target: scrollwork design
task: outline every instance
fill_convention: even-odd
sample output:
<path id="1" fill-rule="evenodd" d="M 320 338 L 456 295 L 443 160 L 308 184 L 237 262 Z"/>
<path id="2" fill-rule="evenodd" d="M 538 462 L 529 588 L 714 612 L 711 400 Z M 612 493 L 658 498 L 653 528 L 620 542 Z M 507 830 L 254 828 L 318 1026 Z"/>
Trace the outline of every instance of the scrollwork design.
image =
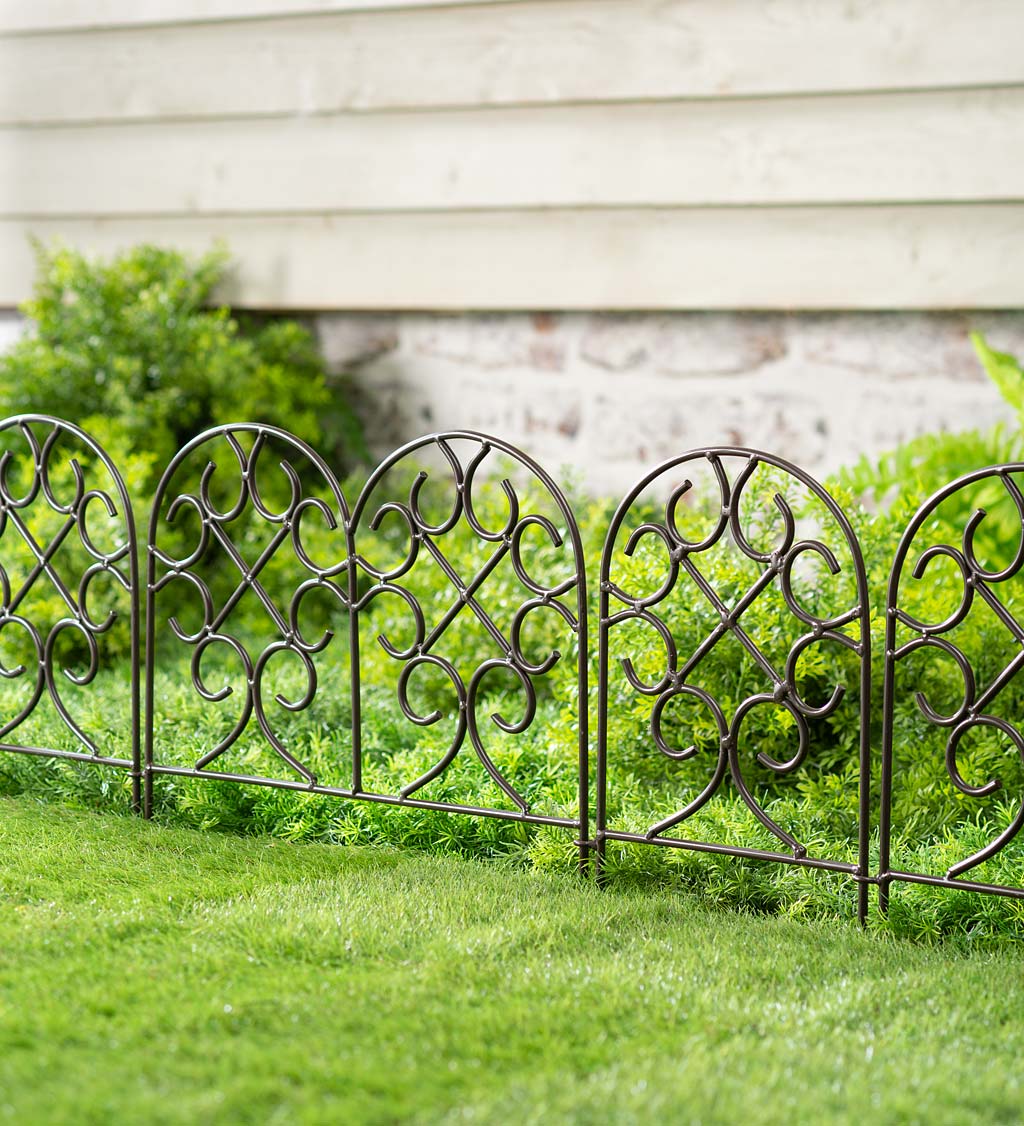
<path id="1" fill-rule="evenodd" d="M 585 645 L 585 582 L 580 539 L 574 515 L 556 483 L 519 450 L 497 439 L 465 430 L 425 436 L 395 452 L 371 476 L 353 507 L 352 522 L 356 563 L 372 583 L 355 606 L 356 615 L 366 615 L 375 599 L 389 596 L 404 601 L 412 624 L 411 639 L 401 645 L 382 633 L 376 640 L 391 659 L 402 663 L 397 685 L 399 705 L 409 722 L 426 728 L 446 719 L 441 708 L 420 715 L 409 701 L 409 684 L 417 668 L 438 668 L 451 684 L 457 706 L 449 745 L 430 768 L 401 788 L 400 798 L 410 799 L 447 770 L 468 740 L 478 761 L 518 815 L 530 816 L 529 802 L 504 775 L 489 750 L 480 711 L 487 696 L 484 682 L 501 671 L 516 684 L 525 704 L 518 720 L 493 711 L 487 718 L 494 727 L 511 736 L 528 730 L 537 712 L 537 684 L 563 657 L 558 647 L 539 657 L 524 652 L 523 634 L 528 618 L 543 611 L 555 612 L 564 622 L 568 633 Z M 516 486 L 506 477 L 499 482 L 507 508 L 500 525 L 485 526 L 474 494 L 481 465 L 493 450 L 526 467 L 534 481 L 543 485 L 569 533 L 569 544 L 548 514 L 527 510 Z M 439 452 L 447 469 L 444 487 L 452 505 L 442 519 L 428 517 L 422 504 L 428 471 L 416 473 L 405 501 L 395 500 L 386 488 L 391 472 L 402 462 L 432 448 Z M 464 613 L 474 616 L 496 651 L 473 668 L 459 671 L 459 655 L 440 654 L 448 628 Z M 447 578 L 452 594 L 450 605 L 437 618 L 429 615 L 409 583 L 412 571 L 424 556 Z M 529 562 L 524 536 L 532 529 L 569 555 L 568 575 L 554 582 L 541 579 Z M 487 581 L 505 561 L 526 593 L 507 621 L 498 621 L 485 599 Z M 472 575 L 462 574 L 446 553 L 445 538 L 463 521 L 475 539 L 493 548 Z M 406 534 L 403 558 L 394 564 L 374 563 L 368 556 L 367 543 L 390 516 Z M 471 448 L 468 457 L 460 455 L 464 446 Z"/>
<path id="2" fill-rule="evenodd" d="M 207 431 L 182 448 L 167 467 L 157 487 L 148 536 L 147 681 L 152 686 L 155 644 L 156 596 L 174 584 L 184 584 L 197 594 L 201 620 L 194 630 L 184 628 L 176 612 L 167 616 L 167 625 L 179 643 L 192 647 L 190 666 L 193 689 L 206 701 L 219 704 L 236 694 L 235 684 L 210 687 L 203 672 L 204 656 L 217 645 L 234 655 L 240 666 L 242 685 L 237 718 L 225 735 L 194 762 L 194 771 L 205 771 L 239 740 L 254 717 L 266 743 L 281 761 L 310 786 L 318 785 L 315 773 L 290 752 L 271 721 L 263 691 L 268 664 L 282 654 L 297 662 L 304 672 L 307 686 L 294 700 L 276 692 L 274 702 L 286 712 L 298 712 L 312 705 L 319 680 L 314 656 L 324 650 L 335 636 L 328 628 L 312 641 L 300 629 L 301 606 L 311 592 L 327 593 L 347 612 L 352 598 L 349 584 L 348 507 L 335 475 L 314 450 L 294 436 L 270 426 L 236 423 Z M 243 639 L 230 631 L 231 614 L 249 591 L 258 599 L 270 624 L 273 636 L 259 652 L 251 653 Z M 260 579 L 268 565 L 283 546 L 289 545 L 302 575 L 283 607 L 276 602 Z M 346 546 L 337 559 L 317 564 L 303 541 L 302 518 L 315 511 L 329 531 L 340 531 Z M 199 474 L 197 487 L 168 496 L 179 473 L 193 455 L 218 443 L 225 444 L 233 460 L 231 481 L 209 454 Z M 208 583 L 197 570 L 215 549 L 237 573 L 237 584 L 218 606 Z M 197 543 L 177 557 L 159 543 L 162 527 L 175 526 L 187 511 L 198 521 Z M 250 509 L 255 521 L 270 532 L 254 561 L 248 561 L 232 534 L 233 527 Z M 287 499 L 279 510 L 272 507 L 260 482 L 272 447 L 287 451 L 275 460 L 284 480 Z M 325 497 L 309 492 L 292 458 L 307 466 Z M 230 491 L 228 504 L 214 500 L 214 484 L 222 478 Z M 152 725 L 147 732 L 147 763 L 155 762 Z"/>
<path id="3" fill-rule="evenodd" d="M 666 707 L 683 696 L 710 710 L 718 736 L 716 757 L 707 782 L 685 806 L 650 827 L 644 838 L 654 843 L 703 808 L 729 776 L 750 812 L 799 859 L 806 855 L 806 847 L 774 820 L 756 798 L 743 774 L 741 730 L 745 719 L 756 707 L 776 707 L 788 712 L 798 739 L 793 755 L 781 762 L 760 751 L 753 756 L 762 767 L 780 776 L 796 770 L 805 760 L 812 742 L 809 722 L 830 716 L 842 701 L 846 686 L 837 683 L 824 703 L 809 703 L 799 693 L 796 667 L 809 647 L 827 641 L 855 652 L 861 663 L 862 714 L 867 716 L 869 631 L 865 573 L 857 541 L 845 515 L 821 486 L 793 465 L 759 451 L 717 447 L 683 454 L 650 473 L 623 499 L 609 527 L 601 563 L 601 601 L 602 659 L 599 710 L 599 807 L 604 817 L 609 677 L 609 631 L 629 621 L 649 626 L 664 653 L 663 672 L 650 682 L 641 676 L 631 656 L 618 658 L 624 678 L 633 690 L 654 699 L 650 720 L 650 735 L 656 752 L 676 762 L 687 762 L 699 754 L 698 746 L 674 747 L 664 731 Z M 857 593 L 854 606 L 827 618 L 803 607 L 794 586 L 793 567 L 805 553 L 819 556 L 831 577 L 840 574 L 840 563 L 834 552 L 820 540 L 798 537 L 798 521 L 788 500 L 778 491 L 771 496 L 776 516 L 775 541 L 766 548 L 753 545 L 739 517 L 745 492 L 761 464 L 797 481 L 827 512 L 850 554 Z M 619 534 L 638 497 L 654 482 L 695 462 L 706 462 L 718 490 L 718 510 L 709 532 L 700 539 L 689 538 L 680 530 L 679 507 L 695 488 L 689 476 L 669 493 L 661 520 L 647 520 L 634 528 L 620 547 Z M 734 704 L 731 713 L 699 684 L 699 667 L 727 635 L 737 640 L 767 681 L 767 688 Z M 743 615 L 774 584 L 788 610 L 808 630 L 791 644 L 784 663 L 776 665 L 743 626 Z M 682 653 L 661 606 L 684 581 L 694 590 L 717 621 L 690 653 Z M 612 577 L 613 560 L 618 552 L 632 558 L 644 539 L 658 540 L 665 551 L 665 579 L 652 591 L 634 594 Z M 757 574 L 739 597 L 726 601 L 709 580 L 701 559 L 727 538 L 735 550 L 756 567 Z M 727 464 L 739 461 L 739 467 L 731 477 Z"/>
<path id="4" fill-rule="evenodd" d="M 24 415 L 0 421 L 0 434 L 18 438 L 0 454 L 0 537 L 13 537 L 3 547 L 4 563 L 0 570 L 0 632 L 14 626 L 29 640 L 35 659 L 0 669 L 0 676 L 11 682 L 30 677 L 31 685 L 24 705 L 0 722 L 0 739 L 5 740 L 29 718 L 46 693 L 63 724 L 94 758 L 138 769 L 138 582 L 134 518 L 124 482 L 106 452 L 91 436 L 69 422 L 47 415 Z M 101 638 L 110 631 L 121 614 L 112 606 L 90 609 L 92 588 L 99 577 L 111 581 L 128 595 L 129 645 L 132 651 L 133 702 L 129 736 L 133 747 L 130 760 L 102 752 L 98 733 L 90 733 L 74 716 L 62 693 L 58 675 L 80 689 L 93 683 L 103 663 Z M 44 587 L 47 596 L 56 595 L 65 612 L 54 621 L 33 622 L 29 606 Z M 84 672 L 61 662 L 59 641 L 66 634 L 76 634 L 87 658 Z M 90 509 L 100 505 L 115 543 L 108 551 L 99 546 L 89 528 Z M 57 461 L 70 477 L 70 496 L 58 496 Z M 11 567 L 20 554 L 26 571 L 15 589 L 11 579 Z M 77 580 L 67 582 L 64 576 L 69 565 L 82 571 Z M 28 480 L 21 492 L 12 478 L 17 470 Z M 87 487 L 87 474 L 100 476 L 101 483 Z M 18 744 L 4 743 L 6 750 L 22 750 Z M 54 747 L 49 752 L 59 757 L 66 752 Z M 73 558 L 76 549 L 88 562 Z"/>
<path id="5" fill-rule="evenodd" d="M 978 785 L 965 781 L 957 758 L 963 738 L 972 730 L 988 729 L 1000 732 L 1024 760 L 1024 738 L 1017 726 L 992 712 L 998 698 L 1024 667 L 1024 627 L 1007 606 L 1007 599 L 994 589 L 1009 583 L 1024 569 L 1024 496 L 1012 475 L 1024 473 L 1024 462 L 984 468 L 950 483 L 922 505 L 903 534 L 890 576 L 887 603 L 885 708 L 883 718 L 883 775 L 881 821 L 881 870 L 888 872 L 892 829 L 892 785 L 895 755 L 894 716 L 897 665 L 914 653 L 930 649 L 953 661 L 963 682 L 963 695 L 951 712 L 939 709 L 921 689 L 913 693 L 918 709 L 929 723 L 948 730 L 943 759 L 946 774 L 956 790 L 970 798 L 986 798 L 1002 787 L 1002 780 L 993 777 Z M 960 531 L 959 543 L 932 543 L 911 555 L 922 533 L 943 503 L 958 493 L 992 482 L 1002 485 L 1021 529 L 1011 561 L 1001 568 L 986 568 L 979 559 L 975 539 L 987 515 L 985 508 L 975 508 Z M 1020 649 L 984 684 L 956 632 L 968 619 L 979 602 L 985 604 Z M 907 609 L 907 573 L 915 583 L 925 581 L 935 560 L 950 560 L 960 588 L 954 608 L 940 621 L 927 622 Z M 997 854 L 1018 835 L 1024 823 L 1024 794 L 1020 807 L 1005 829 L 987 845 L 949 867 L 944 878 L 950 882 Z"/>

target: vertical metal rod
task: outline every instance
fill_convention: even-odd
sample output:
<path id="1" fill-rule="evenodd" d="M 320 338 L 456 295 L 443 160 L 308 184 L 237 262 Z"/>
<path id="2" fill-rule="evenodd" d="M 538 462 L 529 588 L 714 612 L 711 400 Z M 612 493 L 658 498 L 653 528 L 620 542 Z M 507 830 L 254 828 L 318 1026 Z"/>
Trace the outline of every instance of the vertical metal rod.
<path id="1" fill-rule="evenodd" d="M 872 649 L 870 595 L 865 564 L 859 542 L 850 526 L 850 533 L 859 603 L 860 640 L 857 652 L 860 658 L 859 745 L 858 844 L 858 865 L 857 918 L 862 927 L 867 921 L 869 902 L 869 880 L 871 876 L 871 784 L 872 752 Z"/>
<path id="2" fill-rule="evenodd" d="M 346 521 L 346 533 L 349 555 L 348 578 L 349 613 L 349 648 L 350 666 L 352 789 L 357 794 L 362 791 L 362 750 L 361 735 L 362 731 L 359 618 L 357 607 L 357 567 L 352 540 L 351 522 Z"/>
<path id="3" fill-rule="evenodd" d="M 589 768 L 590 750 L 589 725 L 589 674 L 588 607 L 586 563 L 578 530 L 573 522 L 570 529 L 574 544 L 575 565 L 579 568 L 577 598 L 577 637 L 578 741 L 578 772 L 579 850 L 578 862 L 580 874 L 585 876 L 589 874 L 591 849 L 589 841 L 590 804 L 590 772 Z"/>
<path id="4" fill-rule="evenodd" d="M 594 874 L 599 884 L 603 884 L 604 876 L 606 844 L 605 831 L 607 827 L 607 772 L 609 653 L 608 625 L 609 603 L 603 570 L 600 579 L 598 642 L 597 768 L 595 803 L 595 857 Z"/>
<path id="5" fill-rule="evenodd" d="M 151 819 L 153 814 L 154 713 L 155 639 L 155 559 L 152 546 L 158 512 L 154 508 L 147 536 L 147 569 L 145 629 L 145 679 L 143 801 L 142 811 L 144 818 Z"/>
<path id="6" fill-rule="evenodd" d="M 883 709 L 879 819 L 879 831 L 878 908 L 883 915 L 887 913 L 889 896 L 888 875 L 890 869 L 893 755 L 893 735 L 894 723 L 896 615 L 891 577 L 886 614 L 884 656 Z"/>
<path id="7" fill-rule="evenodd" d="M 132 811 L 137 814 L 144 813 L 141 789 L 142 770 L 141 753 L 141 736 L 143 721 L 140 703 L 141 675 L 140 642 L 140 601 L 138 563 L 138 550 L 134 528 L 134 516 L 130 516 L 132 523 L 130 573 L 131 577 L 130 634 L 131 683 L 131 705 Z"/>
<path id="8" fill-rule="evenodd" d="M 861 657 L 859 769 L 858 832 L 858 878 L 857 917 L 862 926 L 867 923 L 869 893 L 871 825 L 871 721 L 872 717 L 871 698 L 871 654 L 870 613 L 862 624 L 861 637 L 862 652 Z M 863 573 L 864 569 L 862 561 L 857 558 L 858 569 Z M 865 593 L 867 588 L 865 572 L 862 583 Z"/>

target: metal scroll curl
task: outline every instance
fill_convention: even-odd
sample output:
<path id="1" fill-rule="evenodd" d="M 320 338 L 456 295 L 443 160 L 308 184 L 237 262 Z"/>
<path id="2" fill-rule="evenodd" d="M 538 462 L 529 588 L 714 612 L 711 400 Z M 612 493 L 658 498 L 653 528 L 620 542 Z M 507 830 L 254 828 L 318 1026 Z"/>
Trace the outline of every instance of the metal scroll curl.
<path id="1" fill-rule="evenodd" d="M 137 549 L 132 505 L 120 473 L 100 444 L 82 429 L 56 417 L 28 413 L 0 421 L 0 632 L 7 646 L 21 648 L 22 659 L 0 659 L 0 677 L 11 686 L 0 722 L 0 749 L 98 762 L 131 769 L 135 801 L 139 799 L 139 635 Z M 79 704 L 63 694 L 61 684 L 86 689 L 117 656 L 128 656 L 130 665 L 120 665 L 131 679 L 129 715 L 109 718 L 102 731 L 75 714 Z M 35 746 L 11 740 L 46 697 L 60 720 L 84 750 Z M 21 683 L 26 686 L 18 701 L 14 698 Z"/>
<path id="2" fill-rule="evenodd" d="M 753 756 L 762 768 L 779 776 L 797 770 L 811 751 L 813 722 L 834 713 L 846 691 L 845 683 L 833 684 L 822 700 L 803 699 L 797 667 L 806 651 L 824 642 L 850 650 L 858 661 L 861 717 L 860 763 L 862 815 L 867 794 L 870 675 L 869 608 L 864 567 L 856 537 L 844 513 L 823 487 L 792 464 L 760 451 L 729 447 L 693 450 L 661 465 L 641 480 L 620 504 L 610 524 L 601 561 L 598 746 L 598 852 L 611 839 L 689 847 L 848 870 L 861 880 L 862 900 L 867 874 L 866 817 L 862 816 L 859 866 L 845 866 L 809 857 L 807 848 L 767 813 L 747 779 L 744 761 Z M 617 661 L 628 690 L 651 698 L 650 739 L 654 752 L 680 764 L 706 753 L 694 743 L 678 746 L 664 726 L 668 708 L 681 704 L 707 713 L 716 744 L 705 782 L 686 804 L 637 835 L 607 827 L 610 681 L 615 672 L 609 640 L 625 624 L 642 625 L 647 642 Z M 668 835 L 702 809 L 730 778 L 745 805 L 784 848 L 785 852 L 719 847 Z M 716 698 L 703 681 L 702 664 L 727 636 L 738 642 L 763 686 L 737 702 Z M 774 587 L 797 632 L 781 661 L 747 627 L 743 616 Z M 792 753 L 780 760 L 745 744 L 742 728 L 753 711 L 766 708 L 781 710 L 795 737 Z M 849 573 L 844 591 L 831 599 L 852 595 L 852 602 L 824 613 L 808 606 L 794 569 L 812 557 L 826 576 L 820 588 L 842 573 L 841 556 Z M 716 590 L 715 551 L 732 550 L 741 561 L 745 587 Z M 635 568 L 650 589 L 633 590 L 617 576 L 618 560 L 635 558 L 645 540 L 650 548 L 645 565 Z M 760 466 L 779 481 L 767 499 L 768 513 L 748 520 L 758 501 L 751 483 Z M 709 626 L 697 644 L 683 644 L 672 626 L 681 611 L 695 622 L 702 614 Z M 702 526 L 692 530 L 697 469 L 713 490 L 713 499 L 704 498 Z M 834 546 L 802 534 L 810 508 L 835 538 Z M 671 480 L 679 481 L 655 515 L 640 500 Z M 796 508 L 783 492 L 799 488 L 802 500 Z"/>
<path id="3" fill-rule="evenodd" d="M 491 749 L 491 733 L 522 734 L 537 717 L 539 683 L 560 661 L 574 660 L 581 702 L 586 696 L 586 594 L 582 544 L 574 515 L 560 488 L 538 465 L 509 443 L 471 431 L 451 431 L 422 437 L 394 452 L 371 476 L 352 509 L 354 557 L 361 577 L 356 613 L 383 652 L 399 666 L 396 689 L 400 707 L 409 723 L 422 727 L 448 723 L 448 744 L 429 769 L 408 780 L 396 796 L 402 802 L 431 798 L 430 784 L 447 771 L 467 744 L 503 798 L 490 813 L 543 822 L 497 762 Z M 567 641 L 538 653 L 526 643 L 534 617 L 548 616 Z M 416 679 L 431 675 L 449 684 L 448 707 L 416 704 Z M 485 505 L 480 498 L 486 461 L 505 457 L 516 471 L 489 486 L 501 497 Z M 580 726 L 580 813 L 586 837 L 587 746 L 585 713 Z M 375 608 L 387 599 L 390 620 L 397 612 L 407 624 L 401 639 L 375 627 Z M 518 704 L 516 715 L 488 709 L 489 689 L 499 683 Z M 478 641 L 471 646 L 454 639 L 460 628 L 472 625 Z M 435 473 L 418 467 L 431 453 L 442 467 Z M 422 567 L 433 576 L 428 595 L 417 579 Z M 526 491 L 514 483 L 524 472 L 530 483 Z M 537 556 L 544 547 L 549 558 L 538 567 Z"/>
<path id="4" fill-rule="evenodd" d="M 1024 571 L 1024 495 L 1019 484 L 1024 462 L 984 468 L 955 480 L 928 499 L 911 520 L 899 544 L 889 581 L 886 610 L 886 651 L 880 823 L 880 864 L 881 906 L 886 906 L 888 885 L 894 880 L 965 887 L 975 890 L 1024 895 L 1024 889 L 959 879 L 1000 852 L 1018 835 L 1024 823 L 1024 794 L 1016 798 L 1017 811 L 990 842 L 948 867 L 944 875 L 891 869 L 893 826 L 893 777 L 900 750 L 894 734 L 899 667 L 911 654 L 930 653 L 956 670 L 957 699 L 941 705 L 925 691 L 914 689 L 916 706 L 928 724 L 947 731 L 941 765 L 953 789 L 971 800 L 989 797 L 1004 786 L 999 776 L 971 782 L 963 774 L 964 741 L 975 732 L 998 732 L 1010 754 L 1024 762 L 1024 740 L 1016 716 L 1000 715 L 1001 697 L 1024 667 L 1024 628 L 1014 607 L 1015 583 Z M 1009 555 L 996 566 L 985 566 L 977 541 L 993 517 L 983 506 L 974 507 L 958 529 L 940 511 L 948 501 L 960 512 L 967 502 L 990 498 L 1009 516 L 1012 527 L 1003 522 L 989 546 Z M 1004 630 L 1010 653 L 1005 662 L 999 655 L 994 631 L 988 631 L 982 652 L 969 623 L 988 610 L 988 620 Z M 926 589 L 930 603 L 945 593 L 947 606 L 933 621 L 924 620 L 913 599 Z M 934 542 L 936 528 L 946 540 Z"/>
<path id="5" fill-rule="evenodd" d="M 321 625 L 311 628 L 302 606 L 315 593 L 325 596 L 347 616 L 351 598 L 347 503 L 335 475 L 317 452 L 293 435 L 265 424 L 229 424 L 208 430 L 183 447 L 168 465 L 156 489 L 147 539 L 147 710 L 146 753 L 147 809 L 151 803 L 153 773 L 197 774 L 243 781 L 274 782 L 271 778 L 253 777 L 224 765 L 223 757 L 255 721 L 265 743 L 302 786 L 317 787 L 316 773 L 289 749 L 278 730 L 277 716 L 309 708 L 317 694 L 319 674 L 316 658 L 332 642 L 335 633 Z M 191 687 L 202 700 L 219 705 L 233 697 L 236 717 L 228 730 L 188 766 L 161 761 L 152 719 L 155 667 L 158 648 L 171 640 L 158 634 L 158 621 L 178 644 L 190 648 Z M 267 688 L 268 667 L 290 661 L 300 683 L 293 696 Z M 255 612 L 260 629 L 242 628 L 236 609 L 245 597 Z M 225 673 L 225 661 L 237 670 L 233 679 Z M 217 666 L 218 685 L 207 668 L 208 663 Z M 280 554 L 273 584 L 268 579 Z M 173 600 L 173 613 L 162 610 Z"/>

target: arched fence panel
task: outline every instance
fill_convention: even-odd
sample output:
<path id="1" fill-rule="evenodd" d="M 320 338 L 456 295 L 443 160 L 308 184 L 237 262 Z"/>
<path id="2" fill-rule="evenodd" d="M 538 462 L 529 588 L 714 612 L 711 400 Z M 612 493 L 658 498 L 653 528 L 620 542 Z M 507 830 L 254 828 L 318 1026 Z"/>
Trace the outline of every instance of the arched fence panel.
<path id="1" fill-rule="evenodd" d="M 435 734 L 430 754 L 403 755 L 401 746 L 372 745 L 365 726 L 366 690 L 360 689 L 355 738 L 376 780 L 364 779 L 365 788 L 378 800 L 570 828 L 578 835 L 581 866 L 588 862 L 587 601 L 585 561 L 576 515 L 556 481 L 523 452 L 499 439 L 469 431 L 452 431 L 419 438 L 391 454 L 371 475 L 352 509 L 352 534 L 358 578 L 357 632 L 359 676 L 372 667 L 378 690 L 394 695 L 409 726 L 403 742 L 415 746 L 417 729 Z M 537 733 L 554 705 L 577 707 L 572 754 L 578 781 L 575 795 L 545 796 L 536 785 L 547 769 L 543 758 L 571 752 Z M 372 768 L 382 760 L 387 764 L 386 778 Z"/>
<path id="2" fill-rule="evenodd" d="M 612 518 L 601 559 L 596 834 L 599 864 L 605 863 L 608 842 L 669 847 L 828 869 L 853 876 L 858 883 L 858 913 L 863 917 L 867 906 L 870 748 L 870 608 L 862 553 L 847 516 L 823 487 L 795 466 L 769 454 L 742 448 L 716 447 L 687 452 L 654 469 L 627 494 Z M 846 780 L 856 840 L 836 843 L 848 857 L 827 856 L 804 843 L 785 800 L 797 780 L 820 769 L 838 770 Z M 853 762 L 820 764 L 820 730 L 840 710 L 857 732 Z M 673 784 L 678 802 L 647 804 L 619 796 L 628 779 L 658 776 Z M 733 803 L 729 818 L 753 844 L 740 843 L 719 818 L 710 816 L 715 801 Z"/>
<path id="3" fill-rule="evenodd" d="M 239 424 L 213 428 L 184 447 L 167 466 L 155 493 L 147 543 L 145 802 L 152 810 L 154 777 L 170 776 L 248 783 L 420 809 L 448 811 L 573 829 L 585 864 L 587 854 L 586 579 L 576 518 L 556 482 L 525 454 L 497 439 L 463 431 L 428 436 L 396 451 L 372 473 L 350 511 L 338 481 L 320 455 L 298 439 L 271 426 Z M 580 781 L 573 794 L 552 799 L 535 784 L 544 766 L 517 746 L 554 692 L 558 689 L 583 702 L 572 758 Z M 408 727 L 400 734 L 372 723 L 377 705 L 389 692 Z M 294 729 L 295 713 L 318 709 L 316 741 Z M 491 474 L 500 458 L 509 464 L 505 478 Z"/>
<path id="4" fill-rule="evenodd" d="M 316 451 L 291 434 L 267 425 L 233 424 L 210 429 L 182 448 L 167 466 L 155 490 L 147 540 L 145 809 L 151 810 L 154 775 L 198 777 L 295 789 L 317 789 L 326 770 L 342 772 L 351 717 L 348 670 L 338 656 L 348 630 L 353 585 L 347 502 L 334 473 Z M 312 706 L 320 695 L 334 704 L 332 734 L 324 757 L 313 763 L 309 746 L 295 747 L 289 736 L 291 716 Z M 346 793 L 352 786 L 337 782 L 333 788 Z"/>
<path id="5" fill-rule="evenodd" d="M 86 761 L 125 769 L 131 772 L 134 804 L 139 804 L 140 752 L 140 641 L 138 559 L 134 517 L 128 492 L 119 470 L 102 446 L 81 428 L 54 416 L 25 414 L 0 421 L 0 750 Z M 112 678 L 124 709 L 117 715 L 97 715 L 91 707 L 90 687 L 100 677 Z"/>
<path id="6" fill-rule="evenodd" d="M 911 520 L 898 547 L 887 590 L 880 819 L 880 903 L 884 910 L 892 882 L 926 884 L 1024 898 L 1024 851 L 1019 835 L 1024 822 L 1024 676 L 1024 462 L 985 468 L 959 478 L 929 498 Z M 919 824 L 946 829 L 946 840 L 928 845 L 920 839 Z"/>

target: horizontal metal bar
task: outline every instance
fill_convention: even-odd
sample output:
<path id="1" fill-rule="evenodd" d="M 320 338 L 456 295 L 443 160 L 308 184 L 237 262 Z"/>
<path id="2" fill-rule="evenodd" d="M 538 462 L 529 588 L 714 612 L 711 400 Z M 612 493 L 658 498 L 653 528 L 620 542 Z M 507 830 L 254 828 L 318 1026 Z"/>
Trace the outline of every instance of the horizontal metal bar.
<path id="1" fill-rule="evenodd" d="M 59 758 L 129 769 L 134 765 L 131 760 L 97 755 L 85 752 L 68 751 L 25 745 L 19 745 L 0 743 L 0 751 L 20 753 L 42 757 Z"/>
<path id="2" fill-rule="evenodd" d="M 513 811 L 495 810 L 484 807 L 465 806 L 396 797 L 392 795 L 383 795 L 367 792 L 361 792 L 353 796 L 359 800 L 367 800 L 390 805 L 415 807 L 445 812 L 449 811 L 534 824 L 576 829 L 580 828 L 580 820 Z"/>
<path id="3" fill-rule="evenodd" d="M 297 780 L 270 778 L 153 764 L 149 769 L 152 774 L 168 775 L 254 785 L 336 797 L 357 801 L 366 801 L 397 806 L 466 814 L 540 825 L 546 825 L 579 830 L 580 820 L 490 808 L 422 800 L 328 786 L 313 785 Z"/>
<path id="4" fill-rule="evenodd" d="M 992 894 L 1010 898 L 1024 899 L 1024 888 L 1015 888 L 984 883 L 895 870 L 880 874 L 876 882 L 883 884 L 897 881 L 916 884 L 941 887 L 949 889 Z"/>
<path id="5" fill-rule="evenodd" d="M 599 840 L 613 840 L 622 842 L 655 845 L 700 852 L 734 856 L 744 858 L 771 861 L 838 872 L 858 876 L 858 865 L 809 857 L 798 857 L 788 854 L 758 849 L 728 846 L 683 839 L 657 837 L 653 838 L 638 834 L 606 830 L 597 834 Z"/>

